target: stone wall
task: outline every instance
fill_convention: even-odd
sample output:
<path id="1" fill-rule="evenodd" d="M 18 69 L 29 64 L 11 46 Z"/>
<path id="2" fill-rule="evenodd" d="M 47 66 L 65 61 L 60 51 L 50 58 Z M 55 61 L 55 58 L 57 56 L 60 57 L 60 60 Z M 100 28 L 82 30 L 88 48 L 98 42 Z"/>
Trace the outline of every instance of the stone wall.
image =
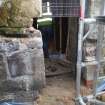
<path id="1" fill-rule="evenodd" d="M 16 94 L 20 92 L 21 94 L 24 92 L 26 92 L 37 91 L 41 89 L 46 85 L 45 74 L 45 69 L 43 52 L 42 45 L 42 38 L 41 34 L 38 30 L 34 30 L 34 33 L 31 33 L 26 36 L 28 37 L 18 38 L 7 38 L 3 36 L 1 36 L 0 41 L 0 99 L 1 97 L 1 93 L 16 93 L 15 96 L 17 96 Z M 19 98 L 17 97 L 16 97 L 17 99 Z M 23 100 L 24 102 L 24 97 Z M 27 97 L 26 95 L 25 97 Z"/>
<path id="2" fill-rule="evenodd" d="M 40 16 L 42 12 L 41 7 L 42 9 L 41 0 L 0 0 L 0 99 L 1 99 L 6 96 L 6 99 L 10 98 L 7 96 L 11 96 L 12 100 L 14 98 L 20 102 L 25 100 L 26 101 L 31 98 L 32 100 L 32 97 L 35 98 L 34 93 L 37 93 L 38 91 L 39 90 L 45 86 L 45 72 L 44 59 L 42 45 L 42 37 L 40 32 L 32 27 L 34 17 L 38 17 Z M 24 99 L 28 98 L 27 99 L 27 100 Z"/>

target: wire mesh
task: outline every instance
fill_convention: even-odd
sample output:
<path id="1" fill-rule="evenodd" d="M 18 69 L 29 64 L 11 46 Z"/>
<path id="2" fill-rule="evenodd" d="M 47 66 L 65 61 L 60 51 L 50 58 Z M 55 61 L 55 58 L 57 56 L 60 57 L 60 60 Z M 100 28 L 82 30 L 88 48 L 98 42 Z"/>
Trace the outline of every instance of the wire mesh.
<path id="1" fill-rule="evenodd" d="M 43 13 L 45 13 L 45 11 L 48 12 L 47 9 L 49 8 L 52 15 L 50 16 L 55 17 L 75 17 L 73 16 L 78 17 L 80 16 L 80 4 L 79 0 L 68 0 L 70 1 L 66 0 L 65 1 L 61 0 L 62 1 L 56 0 L 57 1 L 52 0 L 54 1 L 49 2 L 49 5 L 47 5 L 47 2 L 43 3 Z"/>
<path id="2" fill-rule="evenodd" d="M 42 11 L 43 15 L 45 12 L 47 16 L 48 14 L 49 16 L 48 11 L 48 7 L 50 11 L 50 15 L 50 16 L 55 17 L 79 17 L 80 15 L 80 0 L 51 0 L 53 1 L 48 1 L 49 3 L 49 5 L 47 5 L 47 2 L 43 2 Z M 102 15 L 101 16 L 105 15 L 105 1 L 103 0 L 86 0 L 86 9 L 85 14 L 87 18 L 87 16 L 89 17 L 93 17 L 98 16 Z"/>

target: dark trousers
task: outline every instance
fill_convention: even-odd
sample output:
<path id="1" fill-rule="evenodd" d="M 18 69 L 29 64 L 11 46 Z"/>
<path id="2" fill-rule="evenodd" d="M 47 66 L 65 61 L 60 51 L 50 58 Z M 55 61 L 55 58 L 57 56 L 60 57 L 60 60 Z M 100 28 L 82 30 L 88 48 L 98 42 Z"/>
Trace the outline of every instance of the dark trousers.
<path id="1" fill-rule="evenodd" d="M 52 39 L 53 41 L 53 34 L 52 27 L 40 27 L 39 30 L 40 30 L 42 34 L 43 44 L 44 55 L 45 57 L 49 57 L 48 46 L 49 48 L 49 43 Z"/>

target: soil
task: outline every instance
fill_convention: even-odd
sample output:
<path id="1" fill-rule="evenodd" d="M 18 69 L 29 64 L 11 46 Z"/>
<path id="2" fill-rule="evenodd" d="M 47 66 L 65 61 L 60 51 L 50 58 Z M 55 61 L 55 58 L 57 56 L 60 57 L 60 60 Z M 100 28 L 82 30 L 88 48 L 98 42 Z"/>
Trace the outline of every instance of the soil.
<path id="1" fill-rule="evenodd" d="M 47 83 L 46 86 L 42 91 L 38 99 L 37 100 L 37 104 L 40 105 L 75 105 L 75 81 L 73 73 L 73 69 L 71 66 L 67 66 L 71 64 L 69 64 L 64 62 L 65 61 L 57 60 L 47 60 L 49 59 L 45 60 L 46 69 L 47 79 L 46 78 Z M 91 89 L 86 88 L 83 84 L 81 87 L 81 94 L 84 95 L 89 95 L 89 94 L 91 91 Z"/>
<path id="2" fill-rule="evenodd" d="M 64 75 L 63 75 L 52 77 L 47 78 L 47 85 L 43 90 L 37 101 L 38 105 L 75 105 L 75 100 L 74 102 L 75 98 L 75 81 L 71 75 L 70 74 L 66 74 Z M 81 94 L 84 95 L 88 95 L 91 91 L 91 89 L 86 90 L 88 89 L 87 88 L 83 86 L 81 88 Z"/>

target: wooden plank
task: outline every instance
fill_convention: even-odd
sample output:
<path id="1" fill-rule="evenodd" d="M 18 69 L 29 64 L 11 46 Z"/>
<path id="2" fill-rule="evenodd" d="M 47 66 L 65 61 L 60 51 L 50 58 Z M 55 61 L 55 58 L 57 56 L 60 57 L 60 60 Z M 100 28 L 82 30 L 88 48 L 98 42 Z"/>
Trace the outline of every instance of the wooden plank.
<path id="1" fill-rule="evenodd" d="M 68 36 L 67 40 L 68 38 L 67 43 L 66 56 L 67 60 L 68 60 L 73 63 L 76 64 L 77 58 L 77 52 L 78 38 L 78 17 L 70 17 L 69 20 L 69 27 L 68 32 Z"/>

